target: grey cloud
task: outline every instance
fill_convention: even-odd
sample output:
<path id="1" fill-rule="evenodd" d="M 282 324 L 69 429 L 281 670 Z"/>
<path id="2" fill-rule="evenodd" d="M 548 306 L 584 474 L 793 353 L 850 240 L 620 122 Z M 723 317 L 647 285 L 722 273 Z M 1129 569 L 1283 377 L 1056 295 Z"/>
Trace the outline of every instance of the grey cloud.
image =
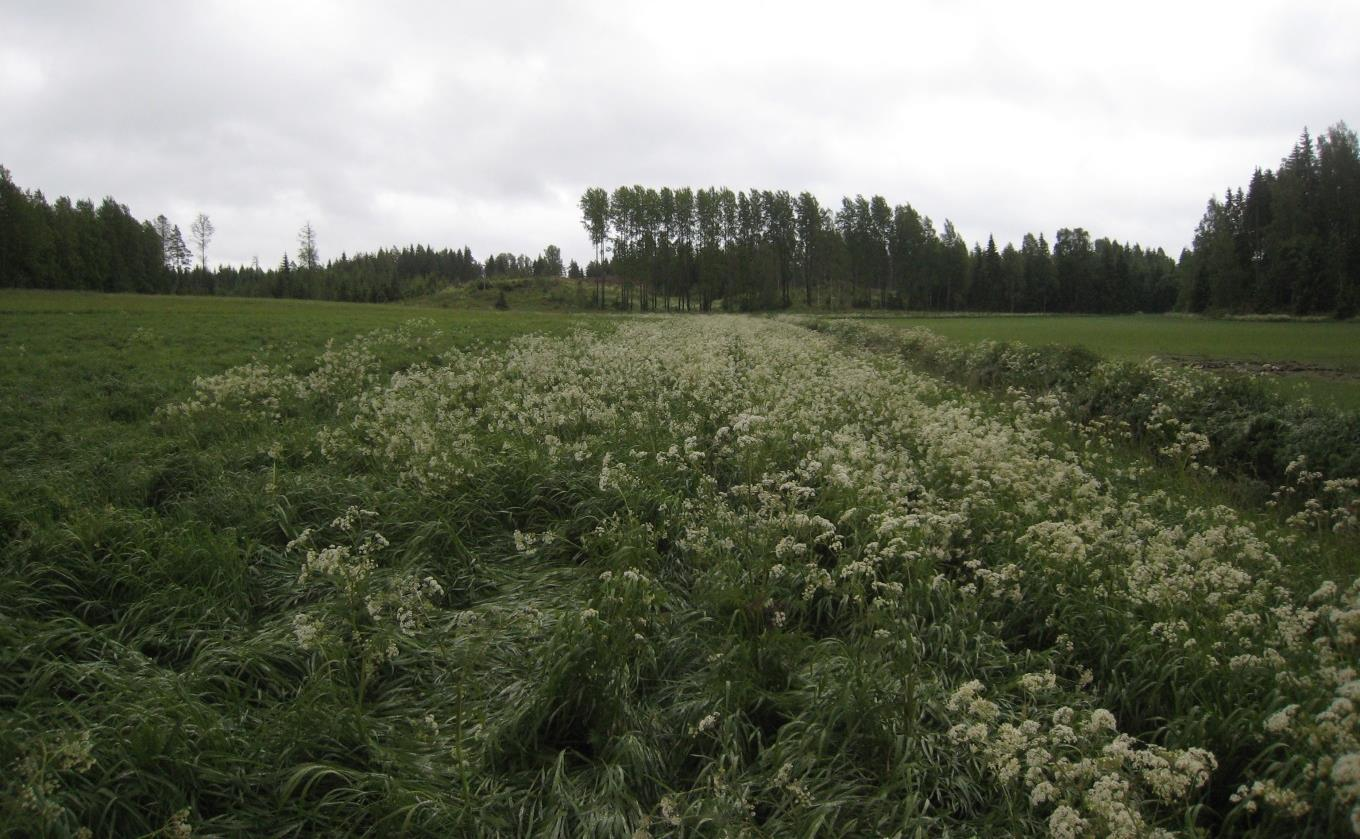
<path id="1" fill-rule="evenodd" d="M 844 194 L 881 193 L 982 240 L 1071 225 L 1176 251 L 1188 242 L 1208 194 L 1245 181 L 1254 165 L 1275 166 L 1305 123 L 1317 131 L 1348 115 L 1359 58 L 1360 11 L 1327 2 L 1199 4 L 1152 2 L 1135 19 L 1084 4 L 816 4 L 635 4 L 599 3 L 399 4 L 393 8 L 358 4 L 19 4 L 10 8 L 0 46 L 1 161 L 22 185 L 79 197 L 112 194 L 142 217 L 172 213 L 183 227 L 199 208 L 219 219 L 215 258 L 239 262 L 295 250 L 296 229 L 310 217 L 320 234 L 324 255 L 417 240 L 488 251 L 536 251 L 550 241 L 582 260 L 589 254 L 573 200 L 588 185 L 642 184 L 811 189 L 830 204 Z"/>

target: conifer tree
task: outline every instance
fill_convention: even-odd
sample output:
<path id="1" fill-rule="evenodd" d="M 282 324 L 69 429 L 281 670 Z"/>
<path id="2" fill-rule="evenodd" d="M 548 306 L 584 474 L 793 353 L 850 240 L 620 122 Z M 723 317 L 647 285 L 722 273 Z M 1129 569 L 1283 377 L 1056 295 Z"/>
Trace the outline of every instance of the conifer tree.
<path id="1" fill-rule="evenodd" d="M 317 269 L 319 262 L 316 233 L 309 220 L 299 231 L 298 236 L 299 247 L 297 263 L 298 267 L 310 272 Z"/>

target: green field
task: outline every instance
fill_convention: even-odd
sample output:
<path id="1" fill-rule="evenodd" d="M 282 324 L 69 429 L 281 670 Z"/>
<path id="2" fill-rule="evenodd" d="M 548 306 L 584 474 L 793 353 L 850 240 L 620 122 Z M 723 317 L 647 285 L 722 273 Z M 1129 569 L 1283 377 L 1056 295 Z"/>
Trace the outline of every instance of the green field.
<path id="1" fill-rule="evenodd" d="M 1114 359 L 1138 360 L 1152 356 L 1171 357 L 1186 361 L 1207 360 L 1236 361 L 1323 368 L 1268 375 L 1272 385 L 1284 393 L 1360 409 L 1360 321 L 1258 321 L 1146 315 L 1130 316 L 1077 316 L 928 316 L 883 318 L 883 322 L 926 328 L 950 338 L 968 341 L 1017 341 L 1033 345 L 1050 344 L 1080 345 Z"/>
<path id="2" fill-rule="evenodd" d="M 608 324 L 608 317 L 584 315 L 569 317 L 539 312 L 477 312 L 398 305 L 360 305 L 309 301 L 5 291 L 0 296 L 0 465 L 12 466 L 23 457 L 35 465 L 43 463 L 46 447 L 78 448 L 107 435 L 103 423 L 116 419 L 129 432 L 127 424 L 147 419 L 156 407 L 186 392 L 194 378 L 255 360 L 273 364 L 308 364 L 330 338 L 347 338 L 364 331 L 398 325 L 414 318 L 430 318 L 457 345 L 502 340 L 531 331 L 561 334 L 581 326 Z"/>
<path id="3" fill-rule="evenodd" d="M 1331 835 L 1360 815 L 1360 685 L 1354 525 L 1345 509 L 1235 507 L 1226 485 L 1198 468 L 1192 434 L 1180 427 L 1162 454 L 1138 454 L 1112 426 L 1071 425 L 1038 396 L 986 397 L 904 366 L 900 357 L 785 320 L 730 315 L 621 317 L 240 300 L 0 292 L 0 767 L 0 836 L 357 835 L 605 837 Z"/>

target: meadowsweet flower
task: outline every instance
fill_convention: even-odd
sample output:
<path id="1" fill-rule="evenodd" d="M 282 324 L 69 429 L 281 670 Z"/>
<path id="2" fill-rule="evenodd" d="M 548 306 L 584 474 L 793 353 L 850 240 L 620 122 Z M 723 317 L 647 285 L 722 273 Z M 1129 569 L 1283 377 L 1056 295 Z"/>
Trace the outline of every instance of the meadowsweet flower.
<path id="1" fill-rule="evenodd" d="M 968 706 L 984 688 L 980 680 L 971 680 L 955 690 L 948 701 L 947 706 L 950 711 L 958 711 Z"/>
<path id="2" fill-rule="evenodd" d="M 305 528 L 297 537 L 287 543 L 285 552 L 292 553 L 297 547 L 307 545 L 313 532 L 311 528 Z"/>
<path id="3" fill-rule="evenodd" d="M 1051 814 L 1048 821 L 1049 835 L 1055 839 L 1078 839 L 1086 834 L 1087 823 L 1074 808 L 1066 805 L 1059 805 Z"/>
<path id="4" fill-rule="evenodd" d="M 1272 714 L 1265 720 L 1264 727 L 1266 731 L 1273 733 L 1279 733 L 1288 729 L 1293 723 L 1293 719 L 1299 707 L 1297 704 L 1291 704 Z"/>
<path id="5" fill-rule="evenodd" d="M 304 650 L 311 650 L 316 647 L 322 634 L 322 627 L 309 616 L 301 612 L 293 616 L 293 633 L 298 646 Z"/>
<path id="6" fill-rule="evenodd" d="M 1047 781 L 1042 781 L 1032 786 L 1030 793 L 1030 800 L 1031 806 L 1038 807 L 1049 802 L 1057 799 L 1059 795 L 1059 791 L 1055 785 Z"/>
<path id="7" fill-rule="evenodd" d="M 662 819 L 668 824 L 674 826 L 680 826 L 680 812 L 674 799 L 670 794 L 662 797 L 659 803 Z"/>
<path id="8" fill-rule="evenodd" d="M 1056 689 L 1056 677 L 1051 671 L 1042 673 L 1027 673 L 1021 676 L 1020 685 L 1028 693 L 1037 694 Z"/>
<path id="9" fill-rule="evenodd" d="M 1116 721 L 1113 714 L 1105 709 L 1096 709 L 1091 714 L 1084 728 L 1085 733 L 1089 735 L 1098 733 L 1102 731 L 1112 731 L 1116 729 Z"/>
<path id="10" fill-rule="evenodd" d="M 193 828 L 190 821 L 191 809 L 186 807 L 175 812 L 167 823 L 162 829 L 161 835 L 175 839 L 190 839 L 193 835 Z"/>

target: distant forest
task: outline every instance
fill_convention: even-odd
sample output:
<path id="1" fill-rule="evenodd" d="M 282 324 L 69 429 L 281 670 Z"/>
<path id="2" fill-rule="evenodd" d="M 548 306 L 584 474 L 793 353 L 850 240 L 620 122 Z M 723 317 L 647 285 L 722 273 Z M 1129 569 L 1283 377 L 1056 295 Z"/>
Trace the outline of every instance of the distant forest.
<path id="1" fill-rule="evenodd" d="M 297 256 L 283 255 L 278 263 L 267 267 L 221 265 L 209 271 L 206 257 L 215 228 L 203 214 L 191 226 L 188 244 L 181 229 L 161 215 L 153 222 L 140 222 L 112 197 L 99 204 L 62 197 L 50 204 L 40 191 L 23 191 L 0 165 L 0 287 L 176 294 L 203 294 L 320 299 L 362 302 L 386 302 L 429 294 L 451 284 L 498 276 L 560 276 L 564 272 L 558 247 L 549 245 L 538 258 L 505 253 L 491 255 L 480 264 L 468 248 L 438 250 L 421 244 L 348 255 L 322 263 L 318 257 L 316 234 L 309 222 L 300 232 Z"/>
<path id="2" fill-rule="evenodd" d="M 1127 313 L 1168 311 L 1355 315 L 1360 306 L 1360 152 L 1355 134 L 1340 122 L 1314 141 L 1306 131 L 1276 171 L 1257 169 L 1248 186 L 1211 199 L 1193 241 L 1176 262 L 1160 250 L 1093 236 L 1081 227 L 1025 236 L 1020 245 L 968 244 L 949 219 L 940 228 L 909 204 L 892 206 L 882 196 L 842 198 L 838 207 L 824 207 L 810 192 L 643 187 L 589 188 L 580 199 L 581 220 L 596 254 L 584 271 L 551 244 L 535 257 L 500 252 L 478 263 L 469 248 L 440 250 L 421 244 L 342 256 L 322 263 L 311 223 L 299 230 L 297 256 L 283 255 L 278 264 L 207 267 L 214 226 L 202 213 L 190 225 L 189 238 L 164 216 L 139 222 L 115 199 L 48 202 L 40 191 L 23 191 L 0 165 L 0 286 L 126 292 L 288 297 L 377 302 L 425 296 L 445 287 L 499 276 L 591 278 L 596 307 L 650 310 L 768 310 L 792 307 L 904 309 L 934 311 Z"/>
<path id="3" fill-rule="evenodd" d="M 1193 251 L 1183 254 L 1179 267 L 1182 280 L 1180 308 L 1194 312 L 1207 311 L 1355 315 L 1360 307 L 1360 150 L 1355 133 L 1340 122 L 1314 141 L 1306 130 L 1276 171 L 1256 169 L 1245 191 L 1228 189 L 1222 200 L 1212 197 L 1195 234 Z"/>
<path id="4" fill-rule="evenodd" d="M 628 309 L 695 308 L 707 311 L 720 299 L 725 309 L 768 310 L 798 305 L 829 308 L 858 307 L 944 311 L 1043 312 L 1124 312 L 1169 310 L 1177 299 L 1176 263 L 1163 252 L 1096 238 L 1081 228 L 1059 230 L 1051 246 L 1043 235 L 1026 235 L 1019 249 L 1010 244 L 999 250 L 993 238 L 971 249 L 948 219 L 938 233 L 931 219 L 908 205 L 891 206 L 882 196 L 845 198 L 834 213 L 808 191 L 795 197 L 785 191 L 672 188 L 653 189 L 639 186 L 614 189 L 589 188 L 580 199 L 582 222 L 596 250 L 596 265 L 607 263 L 607 273 L 626 279 L 613 290 L 597 280 L 597 304 L 607 305 L 612 296 Z"/>

